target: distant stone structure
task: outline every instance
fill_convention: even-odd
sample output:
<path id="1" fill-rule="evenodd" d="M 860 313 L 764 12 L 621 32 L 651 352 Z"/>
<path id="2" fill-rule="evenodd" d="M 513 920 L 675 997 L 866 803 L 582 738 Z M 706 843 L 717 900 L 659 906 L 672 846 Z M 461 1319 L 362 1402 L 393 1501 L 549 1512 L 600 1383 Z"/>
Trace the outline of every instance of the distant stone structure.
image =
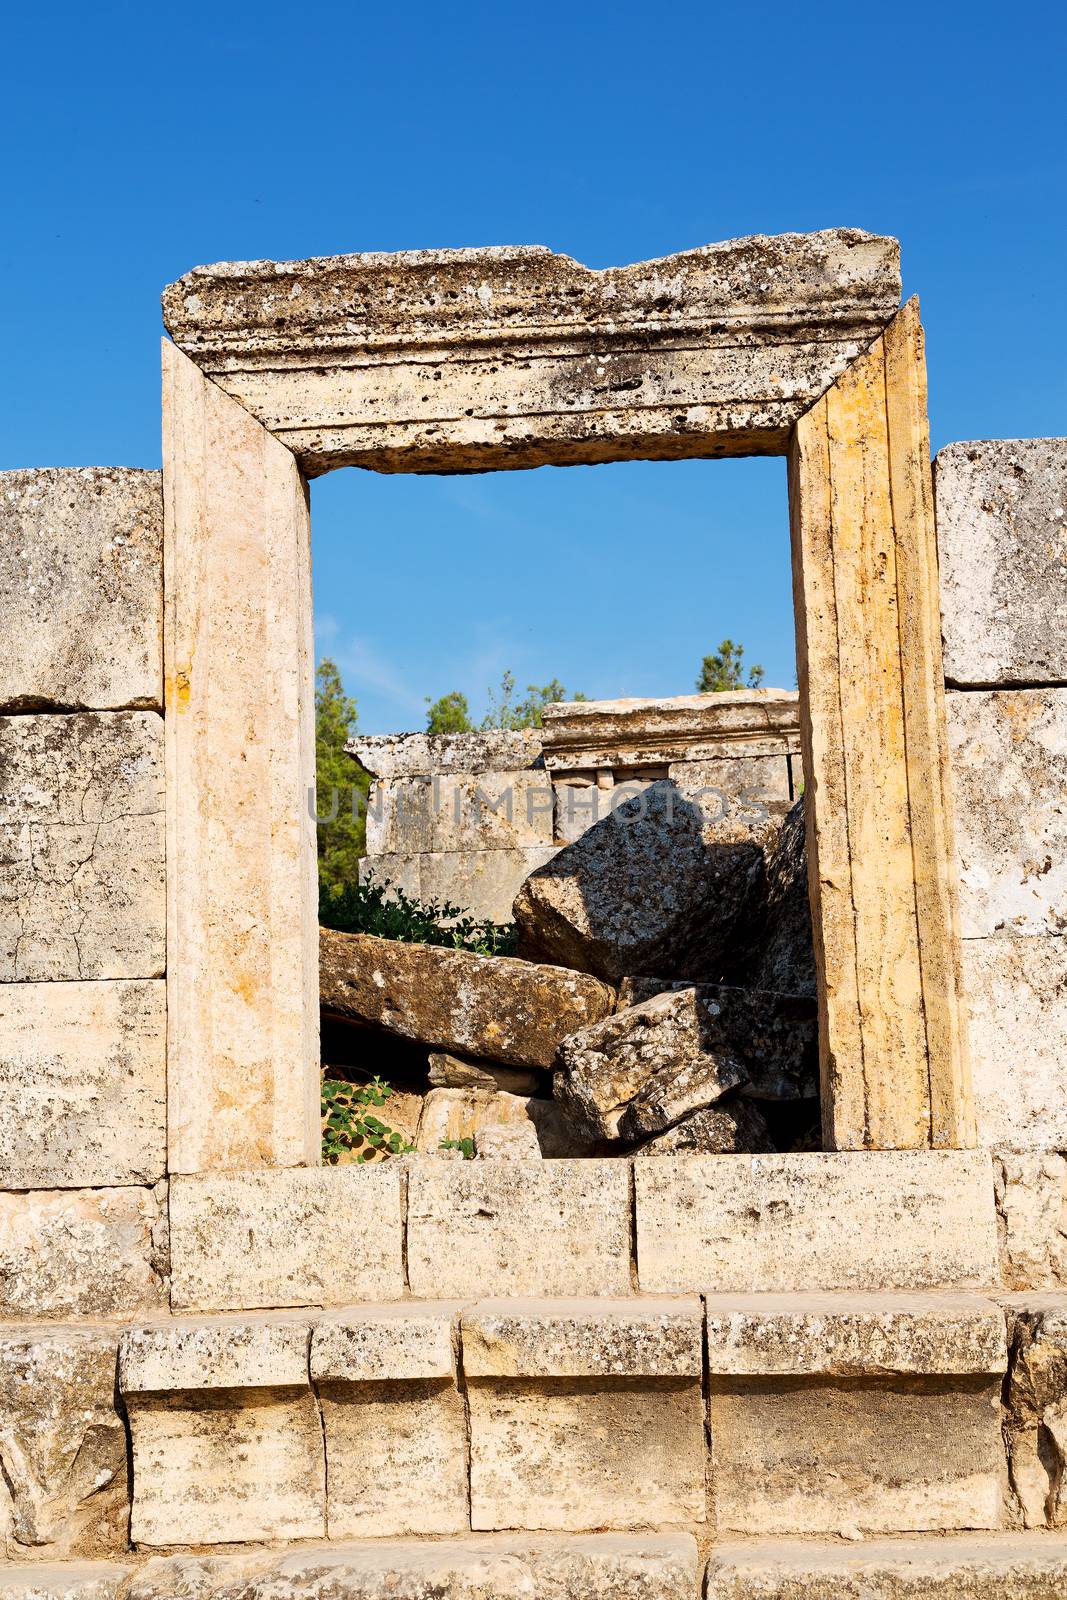
<path id="1" fill-rule="evenodd" d="M 0 1508 L 2 1600 L 428 1600 L 793 1600 L 794 1595 L 1052 1600 L 1067 1588 L 1067 950 L 1064 934 L 1067 439 L 950 445 L 930 471 L 918 310 L 900 306 L 896 243 L 845 230 L 740 241 L 600 274 L 543 251 L 438 252 L 200 268 L 166 291 L 164 475 L 113 468 L 0 473 Z M 385 803 L 379 851 L 428 859 L 558 849 L 560 796 L 697 766 L 770 761 L 796 790 L 795 716 L 802 754 L 828 1149 L 785 1153 L 488 1159 L 406 1157 L 371 1166 L 319 1166 L 318 939 L 314 909 L 311 609 L 306 476 L 349 462 L 394 471 L 756 452 L 790 453 L 800 694 L 764 700 L 784 747 L 724 755 L 692 701 L 550 711 L 541 739 L 399 753 L 383 789 L 434 770 L 458 792 L 491 772 L 552 785 L 541 837 L 404 833 Z M 417 1001 L 445 1041 L 510 1052 L 514 1072 L 543 1071 L 565 1007 L 586 1031 L 585 1071 L 637 997 L 601 978 L 510 960 L 508 1001 L 484 958 L 388 971 L 369 954 L 355 975 L 386 1026 Z M 672 991 L 658 1006 L 691 1042 L 701 1015 Z M 354 986 L 348 945 L 329 980 Z"/>

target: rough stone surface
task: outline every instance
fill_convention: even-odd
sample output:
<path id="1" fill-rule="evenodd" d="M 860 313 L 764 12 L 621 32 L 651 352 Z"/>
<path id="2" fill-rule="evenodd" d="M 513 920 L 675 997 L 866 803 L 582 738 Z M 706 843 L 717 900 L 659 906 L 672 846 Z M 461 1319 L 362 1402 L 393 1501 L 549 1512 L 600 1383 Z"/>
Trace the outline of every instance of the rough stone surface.
<path id="1" fill-rule="evenodd" d="M 489 1284 L 501 1295 L 624 1295 L 630 1293 L 629 1202 L 626 1165 L 615 1161 L 551 1162 L 445 1162 L 414 1161 L 408 1178 L 407 1253 L 410 1288 L 415 1296 L 429 1298 L 481 1296 Z"/>
<path id="2" fill-rule="evenodd" d="M 770 1153 L 775 1149 L 764 1118 L 754 1105 L 744 1100 L 736 1099 L 727 1104 L 721 1104 L 690 1113 L 665 1131 L 636 1148 L 632 1153 L 636 1157 L 693 1154 L 738 1153 Z"/>
<path id="3" fill-rule="evenodd" d="M 467 1378 L 649 1379 L 699 1379 L 702 1372 L 703 1307 L 697 1297 L 658 1299 L 650 1297 L 621 1299 L 487 1300 L 465 1309 L 462 1314 L 463 1366 Z"/>
<path id="4" fill-rule="evenodd" d="M 1067 1527 L 1067 1294 L 1015 1299 L 1008 1307 L 1012 1333 L 1005 1432 L 1011 1485 L 1024 1527 Z"/>
<path id="5" fill-rule="evenodd" d="M 53 1559 L 115 1552 L 126 1548 L 129 1515 L 125 1427 L 115 1405 L 117 1330 L 97 1327 L 0 1326 L 0 1518 L 6 1555 Z"/>
<path id="6" fill-rule="evenodd" d="M 540 1087 L 542 1080 L 538 1073 L 503 1067 L 493 1062 L 470 1060 L 443 1052 L 431 1052 L 429 1056 L 428 1082 L 435 1087 L 454 1088 L 476 1088 L 516 1095 L 531 1095 Z"/>
<path id="7" fill-rule="evenodd" d="M 548 844 L 507 850 L 503 849 L 431 852 L 419 857 L 420 897 L 425 901 L 439 900 L 455 905 L 475 916 L 503 924 L 511 922 L 515 897 L 526 878 L 553 858 L 558 847 Z"/>
<path id="8" fill-rule="evenodd" d="M 697 1546 L 690 1534 L 646 1534 L 539 1538 L 485 1535 L 445 1541 L 406 1541 L 306 1547 L 281 1553 L 266 1551 L 216 1558 L 191 1555 L 158 1558 L 144 1566 L 130 1587 L 129 1600 L 174 1600 L 175 1595 L 201 1600 L 232 1593 L 236 1586 L 247 1600 L 320 1600 L 343 1595 L 348 1600 L 528 1600 L 533 1596 L 540 1600 L 692 1600 L 698 1585 Z M 110 1595 L 72 1595 L 69 1600 L 110 1600 Z M 30 1600 L 20 1590 L 11 1600 Z"/>
<path id="9" fill-rule="evenodd" d="M 0 982 L 155 977 L 163 974 L 165 958 L 163 723 L 154 711 L 0 717 Z"/>
<path id="10" fill-rule="evenodd" d="M 930 1152 L 924 1151 L 685 1157 L 635 1162 L 637 1259 L 640 1288 L 651 1293 L 914 1289 L 988 1287 L 998 1278 L 996 1220 L 991 1164 L 986 1152 Z"/>
<path id="11" fill-rule="evenodd" d="M 1003 1534 L 955 1535 L 940 1538 L 883 1540 L 844 1544 L 778 1540 L 768 1543 L 717 1544 L 711 1553 L 707 1576 L 706 1600 L 1060 1600 L 1067 1582 L 1067 1544 L 1045 1536 Z"/>
<path id="12" fill-rule="evenodd" d="M 964 938 L 983 937 L 1003 930 L 1015 934 L 1064 933 L 1067 929 L 1067 688 L 949 693 L 945 700 L 954 779 L 957 847 L 959 856 L 961 928 Z M 1062 536 L 1067 550 L 1067 523 Z M 1067 575 L 1063 589 L 1067 604 Z"/>
<path id="13" fill-rule="evenodd" d="M 0 668 L 0 710 L 160 708 L 162 704 L 162 496 L 159 472 L 99 467 L 74 469 L 32 469 L 0 473 L 0 633 L 8 642 Z"/>
<path id="14" fill-rule="evenodd" d="M 437 1301 L 430 1304 L 403 1302 L 353 1308 L 317 1319 L 311 1338 L 310 1367 L 312 1380 L 352 1383 L 399 1383 L 445 1379 L 454 1380 L 456 1372 L 455 1338 L 460 1308 L 459 1302 Z"/>
<path id="15" fill-rule="evenodd" d="M 11 1189 L 99 1186 L 157 1182 L 166 1170 L 166 998 L 162 980 L 0 985 L 0 1186 Z"/>
<path id="16" fill-rule="evenodd" d="M 995 1153 L 994 1166 L 1003 1284 L 1016 1290 L 1067 1288 L 1067 1158 L 1055 1151 L 1018 1153 L 1002 1150 Z"/>
<path id="17" fill-rule="evenodd" d="M 120 1390 L 125 1398 L 185 1392 L 203 1392 L 307 1385 L 310 1324 L 305 1316 L 274 1312 L 197 1320 L 175 1319 L 126 1330 L 120 1342 L 118 1374 Z"/>
<path id="18" fill-rule="evenodd" d="M 442 1140 L 458 1141 L 472 1138 L 476 1156 L 522 1159 L 573 1157 L 591 1154 L 596 1143 L 575 1131 L 564 1111 L 554 1101 L 479 1089 L 433 1089 L 425 1098 L 415 1141 L 417 1150 L 431 1154 L 439 1150 Z"/>
<path id="19" fill-rule="evenodd" d="M 390 1162 L 372 1168 L 345 1166 L 310 1169 L 178 1176 L 172 1179 L 170 1217 L 174 1272 L 172 1303 L 175 1309 L 208 1311 L 278 1306 L 327 1305 L 397 1298 L 403 1289 L 400 1173 Z"/>
<path id="20" fill-rule="evenodd" d="M 611 1013 L 615 992 L 587 975 L 502 957 L 482 957 L 465 952 L 324 930 L 320 931 L 320 990 L 323 1009 L 354 1021 L 370 1023 L 437 1048 L 489 1058 L 514 1067 L 551 1068 L 559 1042 L 570 1033 Z"/>
<path id="21" fill-rule="evenodd" d="M 85 1190 L 41 1190 L 19 1193 L 0 1193 L 0 1318 L 58 1320 L 74 1317 L 113 1319 L 139 1315 L 166 1305 L 165 1200 L 162 1185 L 153 1188 L 120 1187 Z"/>
<path id="22" fill-rule="evenodd" d="M 534 767 L 541 757 L 541 743 L 538 731 L 493 729 L 480 732 L 437 735 L 414 732 L 374 736 L 356 735 L 348 742 L 347 750 L 373 776 L 385 780 L 425 777 L 435 774 L 481 775 L 502 772 L 519 772 Z"/>
<path id="23" fill-rule="evenodd" d="M 984 1147 L 1023 1150 L 1067 1149 L 1067 938 L 1019 938 L 1003 936 L 962 941 L 964 988 L 968 1009 L 971 1064 L 979 1141 Z"/>
<path id="24" fill-rule="evenodd" d="M 727 966 L 731 981 L 759 989 L 812 997 L 816 995 L 816 971 L 806 858 L 804 804 L 801 798 L 790 809 L 779 830 L 765 848 L 765 871 L 760 889 L 738 938 L 738 953 Z M 815 1093 L 814 1077 L 805 1092 Z"/>
<path id="25" fill-rule="evenodd" d="M 749 903 L 762 872 L 762 831 L 729 820 L 712 823 L 675 785 L 661 781 L 622 806 L 529 877 L 516 898 L 513 912 L 525 939 L 557 961 L 614 981 L 630 974 L 713 979 L 719 976 L 735 925 Z"/>
<path id="26" fill-rule="evenodd" d="M 681 763 L 698 782 L 707 762 L 717 771 L 724 758 L 745 762 L 770 757 L 783 761 L 788 751 L 799 750 L 798 692 L 769 687 L 683 696 L 557 703 L 544 709 L 541 733 L 546 767 L 554 773 L 603 768 L 639 769 Z"/>
<path id="27" fill-rule="evenodd" d="M 371 791 L 367 814 L 367 854 L 500 850 L 513 850 L 553 844 L 553 795 L 549 777 L 541 770 L 432 775 L 422 778 L 379 780 Z"/>
<path id="28" fill-rule="evenodd" d="M 935 465 L 938 546 L 940 557 L 945 673 L 950 682 L 965 684 L 1047 683 L 1067 681 L 1067 439 L 1027 439 L 954 443 L 939 452 Z"/>
<path id="29" fill-rule="evenodd" d="M 0 1568 L 0 1600 L 118 1600 L 134 1570 L 128 1566 L 106 1561 L 82 1562 L 35 1562 L 22 1565 L 14 1564 Z"/>

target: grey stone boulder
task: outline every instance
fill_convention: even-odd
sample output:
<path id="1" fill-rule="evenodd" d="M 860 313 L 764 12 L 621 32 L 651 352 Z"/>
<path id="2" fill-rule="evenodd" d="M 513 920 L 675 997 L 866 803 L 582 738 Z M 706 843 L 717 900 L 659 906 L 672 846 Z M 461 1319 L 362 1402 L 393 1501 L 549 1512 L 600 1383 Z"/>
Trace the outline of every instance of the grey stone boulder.
<path id="1" fill-rule="evenodd" d="M 765 848 L 765 866 L 762 879 L 737 930 L 737 942 L 723 980 L 731 984 L 792 995 L 816 996 L 816 967 L 808 885 L 803 799 L 794 804 Z"/>
<path id="2" fill-rule="evenodd" d="M 763 872 L 763 841 L 775 831 L 775 823 L 710 817 L 675 784 L 661 780 L 618 808 L 528 877 L 515 900 L 514 915 L 526 946 L 551 961 L 613 981 L 636 972 L 671 978 L 718 979 L 738 925 L 758 888 Z"/>
<path id="3" fill-rule="evenodd" d="M 773 1153 L 774 1149 L 764 1117 L 752 1102 L 739 1099 L 733 1099 L 690 1113 L 674 1125 L 637 1148 L 633 1153 L 635 1157 L 667 1155 L 732 1153 Z"/>

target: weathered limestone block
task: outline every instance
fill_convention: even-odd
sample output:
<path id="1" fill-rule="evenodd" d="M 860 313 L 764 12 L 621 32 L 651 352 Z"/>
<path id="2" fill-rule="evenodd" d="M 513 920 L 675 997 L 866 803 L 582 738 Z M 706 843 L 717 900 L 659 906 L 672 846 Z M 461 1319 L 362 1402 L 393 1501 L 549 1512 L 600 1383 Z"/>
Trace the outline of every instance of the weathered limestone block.
<path id="1" fill-rule="evenodd" d="M 458 1306 L 449 1303 L 420 1306 L 411 1302 L 349 1311 L 319 1322 L 311 1339 L 311 1374 L 321 1405 L 328 1471 L 327 1531 L 331 1538 L 462 1532 L 469 1528 L 467 1481 L 467 1425 L 465 1405 L 457 1386 L 455 1353 Z"/>
<path id="2" fill-rule="evenodd" d="M 996 1220 L 991 1165 L 986 1152 L 923 1151 L 684 1157 L 634 1163 L 638 1276 L 642 1291 L 656 1293 L 916 1289 L 988 1287 L 998 1280 Z"/>
<path id="3" fill-rule="evenodd" d="M 441 900 L 457 906 L 475 916 L 503 924 L 511 922 L 514 899 L 526 878 L 553 858 L 558 848 L 554 845 L 540 845 L 509 850 L 439 851 L 424 854 L 419 859 L 420 896 L 424 901 Z"/>
<path id="4" fill-rule="evenodd" d="M 776 815 L 784 814 L 793 799 L 790 755 L 783 750 L 781 754 L 758 756 L 723 755 L 696 760 L 679 760 L 668 763 L 668 777 L 688 794 L 699 797 L 712 815 L 717 805 L 721 815 L 758 816 L 762 811 Z"/>
<path id="5" fill-rule="evenodd" d="M 610 772 L 598 776 L 608 781 L 577 782 L 572 778 L 554 784 L 554 836 L 557 843 L 572 843 L 578 840 L 596 823 L 614 814 L 617 808 L 636 798 L 650 787 L 653 780 L 625 780 L 614 782 Z"/>
<path id="6" fill-rule="evenodd" d="M 425 1098 L 415 1141 L 417 1150 L 431 1154 L 439 1150 L 442 1140 L 457 1141 L 473 1139 L 476 1156 L 507 1156 L 511 1159 L 534 1159 L 588 1154 L 592 1143 L 574 1132 L 563 1110 L 554 1101 L 479 1089 L 433 1089 Z"/>
<path id="7" fill-rule="evenodd" d="M 163 974 L 165 958 L 163 723 L 155 712 L 124 711 L 56 716 L 0 717 L 0 982 L 153 977 Z"/>
<path id="8" fill-rule="evenodd" d="M 1059 1600 L 1067 1583 L 1067 1544 L 1034 1534 L 989 1533 L 913 1539 L 898 1539 L 852 1543 L 780 1540 L 717 1545 L 710 1554 L 705 1600 L 836 1600 L 984 1600 Z"/>
<path id="9" fill-rule="evenodd" d="M 175 1309 L 205 1311 L 249 1309 L 258 1307 L 343 1304 L 363 1300 L 395 1299 L 404 1291 L 400 1170 L 387 1163 L 375 1167 L 353 1166 L 176 1176 L 171 1183 L 170 1220 L 174 1276 L 171 1302 Z"/>
<path id="10" fill-rule="evenodd" d="M 1002 930 L 1015 934 L 1064 933 L 1067 929 L 1067 688 L 948 693 L 945 700 L 954 777 L 962 934 L 966 939 L 986 936 Z"/>
<path id="11" fill-rule="evenodd" d="M 996 1151 L 994 1165 L 1003 1284 L 1017 1290 L 1067 1288 L 1067 1158 L 1057 1152 L 1016 1152 Z"/>
<path id="12" fill-rule="evenodd" d="M 0 634 L 8 641 L 0 667 L 0 710 L 162 708 L 162 498 L 160 473 L 135 469 L 99 467 L 71 469 L 30 469 L 0 473 Z"/>
<path id="13" fill-rule="evenodd" d="M 1067 439 L 1025 439 L 954 443 L 939 452 L 935 464 L 937 531 L 940 561 L 945 673 L 950 682 L 973 685 L 1054 682 L 1067 680 Z"/>
<path id="14" fill-rule="evenodd" d="M 733 931 L 756 889 L 762 869 L 763 831 L 728 819 L 712 823 L 674 784 L 659 782 L 619 808 L 531 876 L 516 896 L 513 914 L 528 942 L 557 961 L 614 981 L 636 972 L 675 978 L 718 978 Z"/>
<path id="15" fill-rule="evenodd" d="M 117 1600 L 134 1572 L 133 1567 L 105 1561 L 81 1562 L 38 1562 L 0 1567 L 0 1600 Z"/>
<path id="16" fill-rule="evenodd" d="M 445 1052 L 430 1052 L 429 1057 L 428 1079 L 432 1086 L 446 1088 L 476 1088 L 516 1095 L 532 1095 L 542 1084 L 541 1074 L 501 1066 L 489 1061 L 468 1060 Z"/>
<path id="17" fill-rule="evenodd" d="M 54 1558 L 103 1554 L 125 1549 L 129 1512 L 125 1426 L 114 1405 L 118 1330 L 96 1327 L 0 1325 L 0 1518 L 6 1555 Z"/>
<path id="18" fill-rule="evenodd" d="M 759 891 L 752 903 L 727 968 L 729 981 L 758 989 L 812 997 L 816 996 L 816 969 L 806 857 L 804 801 L 796 801 L 765 849 L 765 869 Z M 815 1062 L 805 1092 L 815 1094 Z"/>
<path id="19" fill-rule="evenodd" d="M 471 1518 L 474 1528 L 587 1529 L 697 1522 L 705 1517 L 704 1444 L 701 1410 L 701 1309 L 699 1301 L 631 1301 L 488 1301 L 463 1312 L 462 1335 L 471 1429 Z"/>
<path id="20" fill-rule="evenodd" d="M 551 1068 L 558 1044 L 568 1034 L 611 1013 L 615 992 L 588 975 L 503 957 L 482 957 L 466 952 L 321 929 L 320 934 L 320 988 L 322 1009 L 354 1021 L 372 1023 L 393 1033 L 441 1049 L 485 1057 L 516 1067 Z"/>
<path id="21" fill-rule="evenodd" d="M 1011 1486 L 1024 1527 L 1031 1528 L 1067 1526 L 1067 1294 L 1014 1297 L 1007 1306 L 1011 1328 L 1011 1349 L 1005 1425 Z"/>
<path id="22" fill-rule="evenodd" d="M 119 1383 L 130 1421 L 133 1463 L 132 1541 L 146 1545 L 201 1544 L 322 1536 L 325 1530 L 325 1464 L 322 1428 L 308 1370 L 309 1326 L 305 1319 L 272 1317 L 176 1322 L 127 1331 L 120 1346 Z"/>
<path id="23" fill-rule="evenodd" d="M 0 985 L 0 1187 L 10 1189 L 78 1187 L 155 1183 L 166 1171 L 166 985 L 160 980 Z"/>
<path id="24" fill-rule="evenodd" d="M 962 941 L 964 988 L 969 1016 L 970 1053 L 979 1141 L 986 1148 L 1025 1150 L 1067 1149 L 1067 938 L 1017 938 L 1001 935 Z"/>
<path id="25" fill-rule="evenodd" d="M 553 775 L 594 770 L 644 771 L 667 768 L 667 776 L 675 777 L 674 765 L 696 772 L 725 759 L 741 762 L 771 758 L 784 760 L 789 752 L 800 752 L 798 692 L 767 688 L 668 697 L 556 703 L 544 708 L 541 732 L 545 765 Z"/>
<path id="26" fill-rule="evenodd" d="M 512 850 L 553 844 L 553 794 L 550 780 L 543 770 L 434 775 L 418 778 L 379 780 L 372 790 L 367 813 L 367 846 L 369 854 Z"/>
<path id="27" fill-rule="evenodd" d="M 707 1338 L 713 1493 L 718 1529 L 753 1534 L 868 1533 L 997 1526 L 1003 1489 L 1003 1456 L 1000 1432 L 1000 1386 L 1007 1362 L 1003 1313 L 990 1301 L 915 1296 L 909 1305 L 896 1296 L 709 1297 Z"/>
<path id="28" fill-rule="evenodd" d="M 629 1197 L 626 1165 L 612 1160 L 555 1163 L 516 1161 L 446 1163 L 426 1160 L 413 1163 L 408 1179 L 407 1256 L 411 1293 L 420 1298 L 476 1297 L 489 1285 L 505 1295 L 626 1295 L 630 1290 Z"/>
<path id="29" fill-rule="evenodd" d="M 176 1594 L 202 1600 L 232 1595 L 237 1587 L 246 1600 L 307 1600 L 308 1596 L 335 1595 L 350 1600 L 531 1600 L 692 1600 L 699 1586 L 696 1541 L 688 1534 L 603 1535 L 543 1537 L 484 1535 L 462 1539 L 375 1541 L 211 1557 L 185 1555 L 155 1558 L 142 1568 L 129 1587 L 128 1600 L 174 1600 Z M 69 1600 L 112 1600 L 108 1595 L 72 1595 Z M 12 1600 L 31 1600 L 20 1590 Z"/>
<path id="30" fill-rule="evenodd" d="M 752 1103 L 741 1099 L 734 1099 L 728 1104 L 714 1106 L 690 1113 L 669 1128 L 638 1147 L 632 1152 L 635 1157 L 692 1154 L 739 1153 L 772 1153 L 775 1147 L 770 1137 L 765 1119 Z"/>
<path id="31" fill-rule="evenodd" d="M 363 856 L 359 862 L 359 880 L 361 884 L 371 883 L 398 891 L 415 900 L 421 899 L 421 868 L 422 856 L 417 854 L 406 855 L 390 854 L 378 856 Z"/>
<path id="32" fill-rule="evenodd" d="M 162 1184 L 154 1189 L 129 1187 L 0 1193 L 0 1319 L 61 1319 L 75 1317 L 115 1319 L 141 1314 L 166 1305 L 165 1192 Z"/>
<path id="33" fill-rule="evenodd" d="M 503 772 L 521 772 L 536 766 L 542 753 L 539 730 L 492 729 L 478 732 L 437 735 L 415 732 L 374 736 L 356 735 L 348 742 L 347 751 L 373 776 L 386 781 L 428 777 L 434 774 L 479 775 Z"/>

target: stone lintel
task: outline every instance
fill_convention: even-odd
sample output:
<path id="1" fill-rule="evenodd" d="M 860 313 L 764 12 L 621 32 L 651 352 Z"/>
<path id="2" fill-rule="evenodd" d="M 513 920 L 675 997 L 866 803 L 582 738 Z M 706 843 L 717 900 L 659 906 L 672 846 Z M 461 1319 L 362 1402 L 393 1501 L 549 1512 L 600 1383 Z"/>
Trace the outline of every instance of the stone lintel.
<path id="1" fill-rule="evenodd" d="M 681 762 L 697 762 L 723 756 L 752 756 L 800 752 L 798 693 L 775 688 L 670 697 L 561 703 L 545 707 L 541 734 L 545 765 L 552 773 L 589 769 L 659 767 Z"/>
<path id="2" fill-rule="evenodd" d="M 375 736 L 356 734 L 345 748 L 372 776 L 385 780 L 452 774 L 473 774 L 523 771 L 536 765 L 542 752 L 539 732 L 494 729 L 477 732 L 452 734 L 402 733 Z"/>

